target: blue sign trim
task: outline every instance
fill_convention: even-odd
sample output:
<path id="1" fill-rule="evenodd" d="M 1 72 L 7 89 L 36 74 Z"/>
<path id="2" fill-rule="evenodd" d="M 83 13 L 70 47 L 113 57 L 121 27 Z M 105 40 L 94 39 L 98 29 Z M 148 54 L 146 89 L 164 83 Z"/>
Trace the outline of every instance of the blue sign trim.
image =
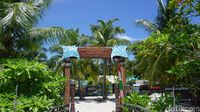
<path id="1" fill-rule="evenodd" d="M 74 46 L 62 46 L 63 50 L 63 57 L 61 58 L 65 59 L 70 58 L 74 58 L 74 57 L 78 59 L 79 61 L 80 57 L 80 56 L 78 52 L 78 47 Z"/>

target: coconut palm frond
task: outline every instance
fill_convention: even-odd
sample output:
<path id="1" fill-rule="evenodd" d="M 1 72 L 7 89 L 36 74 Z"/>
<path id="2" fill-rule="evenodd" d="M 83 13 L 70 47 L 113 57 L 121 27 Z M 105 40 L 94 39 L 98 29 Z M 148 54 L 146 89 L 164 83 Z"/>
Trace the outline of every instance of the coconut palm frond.
<path id="1" fill-rule="evenodd" d="M 111 27 L 112 27 L 114 22 L 119 21 L 119 19 L 117 18 L 113 19 L 112 19 L 107 22 L 107 24 Z"/>
<path id="2" fill-rule="evenodd" d="M 114 46 L 118 44 L 118 41 L 115 39 L 111 39 L 107 41 L 107 46 L 110 47 Z"/>
<path id="3" fill-rule="evenodd" d="M 115 26 L 112 24 L 120 19 L 115 18 L 117 19 L 112 19 L 107 21 L 99 20 L 98 19 L 98 24 L 96 25 L 91 25 L 91 27 L 90 27 L 93 34 L 93 38 L 94 36 L 93 40 L 95 41 L 94 43 L 99 45 L 97 46 L 104 46 L 104 47 L 108 45 L 109 46 L 118 44 L 119 43 L 113 40 L 117 38 L 114 37 L 118 34 L 124 33 L 125 31 L 124 29 L 118 26 Z"/>
<path id="4" fill-rule="evenodd" d="M 165 4 L 164 6 L 163 0 L 157 0 L 158 6 L 160 11 L 159 12 L 164 18 L 164 19 L 168 18 L 165 16 L 167 15 L 167 11 L 165 10 L 167 10 Z"/>
<path id="5" fill-rule="evenodd" d="M 125 33 L 125 30 L 122 28 L 118 26 L 116 28 L 115 26 L 113 33 L 116 34 L 121 33 Z"/>
<path id="6" fill-rule="evenodd" d="M 34 39 L 40 41 L 48 40 L 49 41 L 53 40 L 56 41 L 58 39 L 63 38 L 67 36 L 67 30 L 63 28 L 59 27 L 49 27 L 47 28 L 35 28 L 30 30 L 30 32 L 25 36 L 29 36 L 27 38 L 31 39 L 29 40 Z"/>
<path id="7" fill-rule="evenodd" d="M 34 9 L 36 8 L 27 3 L 22 2 L 10 3 L 0 2 L 0 3 L 4 8 L 0 10 L 2 11 L 0 13 L 2 13 L 0 22 L 0 26 L 3 26 L 5 31 L 8 28 L 12 29 L 12 31 L 14 31 L 18 33 L 18 35 L 22 33 L 24 33 L 24 31 L 27 31 L 27 28 L 31 28 L 32 27 L 36 24 L 39 19 L 37 15 L 40 13 Z"/>
<path id="8" fill-rule="evenodd" d="M 159 32 L 159 30 L 156 25 L 152 23 L 145 19 L 138 19 L 140 20 L 136 20 L 136 25 L 141 26 L 146 30 L 150 32 L 155 32 L 153 31 Z"/>
<path id="9" fill-rule="evenodd" d="M 90 41 L 90 37 L 86 36 L 81 36 L 80 39 L 79 46 L 87 46 L 88 45 Z"/>
<path id="10" fill-rule="evenodd" d="M 31 28 L 36 25 L 41 18 L 43 10 L 47 8 L 50 4 L 53 1 L 51 0 L 29 0 L 31 1 L 23 2 L 15 2 L 1 1 L 0 4 L 1 7 L 0 14 L 1 12 L 0 16 L 1 20 L 0 21 L 0 26 L 3 26 L 5 31 L 8 28 L 16 32 L 14 33 L 19 33 L 19 34 L 23 33 L 29 29 L 27 28 Z"/>
<path id="11" fill-rule="evenodd" d="M 61 38 L 65 37 L 66 33 L 65 35 L 65 30 L 61 28 L 53 27 L 49 27 L 51 28 L 39 28 L 33 29 L 20 38 L 19 37 L 17 41 L 16 39 L 16 43 L 15 45 L 18 50 L 29 50 L 29 51 L 31 50 L 36 51 L 40 49 L 42 44 L 43 46 L 45 41 L 45 44 L 48 44 L 57 43 L 58 39 Z"/>
<path id="12" fill-rule="evenodd" d="M 125 39 L 117 39 L 119 45 L 127 45 L 127 46 L 131 44 L 129 40 Z"/>

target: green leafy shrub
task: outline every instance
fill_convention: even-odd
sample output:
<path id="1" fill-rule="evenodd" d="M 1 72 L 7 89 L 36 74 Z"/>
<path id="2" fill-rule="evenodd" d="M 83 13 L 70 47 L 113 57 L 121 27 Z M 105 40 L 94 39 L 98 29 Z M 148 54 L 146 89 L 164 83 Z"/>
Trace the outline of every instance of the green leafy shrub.
<path id="1" fill-rule="evenodd" d="M 61 95 L 64 88 L 64 86 L 65 78 L 63 77 L 59 74 L 54 74 L 50 71 L 48 70 L 47 66 L 43 64 L 36 61 L 30 61 L 23 59 L 8 59 L 3 61 L 3 67 L 4 69 L 0 71 L 0 107 L 1 112 L 9 112 L 14 109 L 13 101 L 17 101 L 16 106 L 17 104 L 17 111 L 22 112 L 28 112 L 26 111 L 33 112 L 40 112 L 47 111 L 51 106 L 56 105 L 60 105 L 63 103 L 63 99 Z M 16 97 L 15 94 L 15 89 L 17 84 L 18 86 L 17 93 L 17 100 L 13 99 Z"/>
<path id="2" fill-rule="evenodd" d="M 17 110 L 21 110 L 27 112 L 27 111 L 30 112 L 43 112 L 49 110 L 50 106 L 54 105 L 53 104 L 53 101 L 55 100 L 47 98 L 47 96 L 35 96 L 29 97 L 21 96 L 17 101 Z"/>
<path id="3" fill-rule="evenodd" d="M 173 98 L 171 94 L 164 94 L 164 95 L 160 97 L 157 101 L 151 103 L 151 110 L 156 112 L 165 111 L 166 108 L 173 105 Z"/>
<path id="4" fill-rule="evenodd" d="M 133 93 L 123 99 L 124 104 L 125 103 L 128 103 L 138 105 L 143 107 L 147 107 L 151 99 L 150 98 L 148 95 L 141 95 L 138 93 Z"/>
<path id="5" fill-rule="evenodd" d="M 14 101 L 16 104 L 16 108 L 17 112 L 43 112 L 49 110 L 50 106 L 52 105 L 54 100 L 52 99 L 48 99 L 47 96 L 34 96 L 28 97 L 21 95 L 15 102 L 15 97 L 17 97 L 13 94 L 0 94 L 0 100 L 1 98 L 0 107 L 0 111 L 3 112 L 12 112 L 14 110 Z"/>
<path id="6" fill-rule="evenodd" d="M 131 104 L 136 105 L 138 105 L 145 108 L 148 107 L 148 103 L 149 104 L 151 100 L 149 96 L 147 95 L 140 95 L 139 93 L 135 93 L 135 92 L 131 94 L 123 99 L 123 103 Z M 123 109 L 124 112 L 128 112 L 128 107 L 125 106 Z"/>
<path id="7" fill-rule="evenodd" d="M 63 93 L 64 87 L 64 85 L 66 78 L 65 78 L 61 76 L 55 76 L 57 77 L 52 77 L 52 79 L 46 82 L 47 81 L 43 82 L 43 83 L 42 87 L 40 91 L 41 94 L 46 95 L 49 97 L 47 98 L 51 98 L 55 100 L 54 103 L 54 105 L 58 105 L 62 104 L 64 100 L 61 93 Z"/>
<path id="8" fill-rule="evenodd" d="M 128 104 L 137 105 L 145 108 L 150 110 L 152 112 L 164 112 L 164 111 L 167 107 L 172 106 L 173 102 L 173 98 L 171 94 L 165 94 L 159 98 L 157 99 L 159 100 L 153 101 L 152 102 L 150 96 L 146 95 L 141 95 L 138 93 L 133 93 L 123 99 L 123 103 Z M 128 107 L 124 106 L 123 109 L 124 112 L 128 112 Z"/>
<path id="9" fill-rule="evenodd" d="M 50 78 L 49 73 L 47 69 L 47 66 L 41 63 L 33 61 L 30 61 L 22 59 L 9 59 L 3 64 L 5 68 L 5 70 L 4 71 L 0 73 L 0 92 L 13 92 L 14 89 L 15 91 L 15 86 L 17 85 L 19 86 L 18 91 L 19 94 L 26 94 L 31 93 L 32 95 L 34 91 L 35 92 L 37 93 L 40 88 L 42 82 Z"/>
<path id="10" fill-rule="evenodd" d="M 13 108 L 14 110 L 13 104 L 12 100 L 13 102 L 15 97 L 14 94 L 7 94 L 3 93 L 5 94 L 0 94 L 0 112 L 12 112 Z"/>

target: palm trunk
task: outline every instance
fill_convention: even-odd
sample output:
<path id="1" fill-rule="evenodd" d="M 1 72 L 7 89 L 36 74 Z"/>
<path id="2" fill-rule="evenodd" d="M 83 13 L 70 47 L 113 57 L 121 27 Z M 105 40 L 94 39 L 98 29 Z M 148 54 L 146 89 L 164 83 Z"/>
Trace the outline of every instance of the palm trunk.
<path id="1" fill-rule="evenodd" d="M 104 59 L 104 66 L 103 70 L 104 68 L 103 75 L 103 99 L 107 99 L 107 95 L 106 86 L 106 68 L 107 62 L 106 64 L 106 59 Z"/>
<path id="2" fill-rule="evenodd" d="M 82 90 L 81 89 L 81 85 L 80 78 L 78 78 L 78 82 L 79 94 L 79 99 L 82 100 L 83 100 Z"/>

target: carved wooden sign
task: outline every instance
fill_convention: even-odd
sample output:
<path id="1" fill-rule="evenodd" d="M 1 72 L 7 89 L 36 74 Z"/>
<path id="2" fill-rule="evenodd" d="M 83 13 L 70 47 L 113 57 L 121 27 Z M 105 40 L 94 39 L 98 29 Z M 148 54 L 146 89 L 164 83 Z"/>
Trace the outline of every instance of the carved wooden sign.
<path id="1" fill-rule="evenodd" d="M 81 48 L 78 48 L 78 51 L 81 58 L 110 58 L 111 56 L 112 48 L 102 47 L 85 47 Z"/>

